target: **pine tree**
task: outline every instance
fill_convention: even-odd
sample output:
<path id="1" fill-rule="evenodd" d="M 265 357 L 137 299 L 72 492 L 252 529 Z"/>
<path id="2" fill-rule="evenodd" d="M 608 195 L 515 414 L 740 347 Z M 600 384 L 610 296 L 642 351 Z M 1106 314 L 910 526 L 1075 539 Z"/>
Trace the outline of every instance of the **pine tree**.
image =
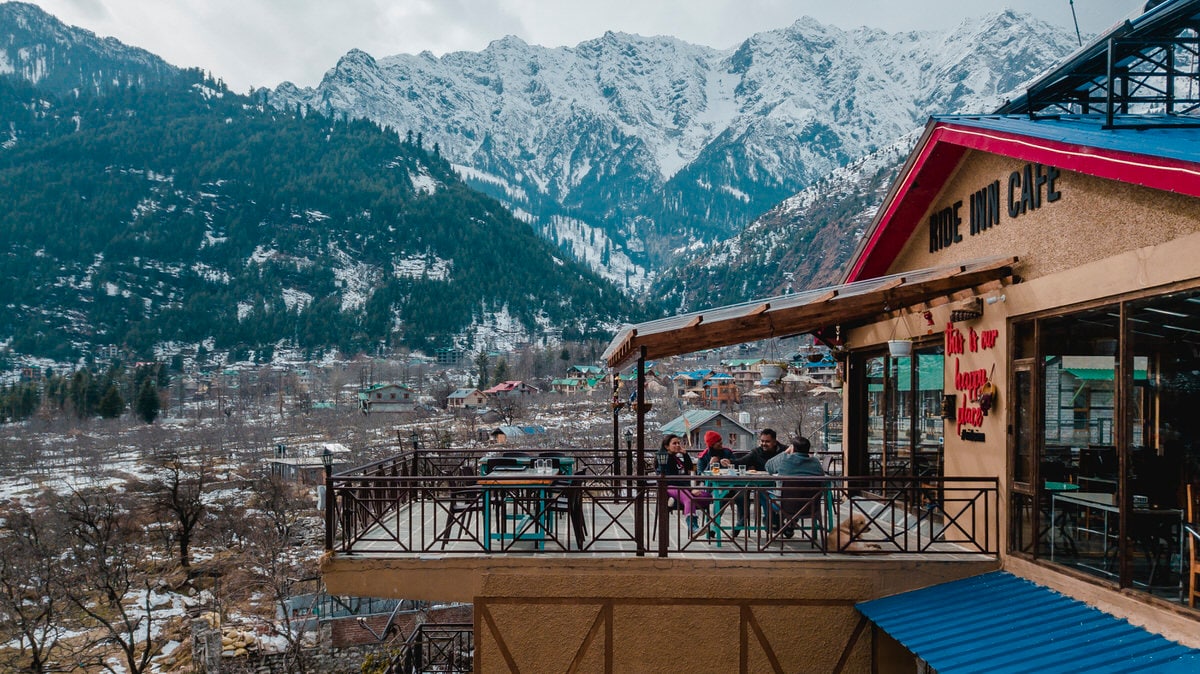
<path id="1" fill-rule="evenodd" d="M 148 424 L 152 424 L 159 414 L 160 408 L 160 401 L 158 391 L 154 381 L 148 378 L 143 381 L 138 393 L 136 401 L 136 412 L 138 416 Z"/>
<path id="2" fill-rule="evenodd" d="M 476 388 L 483 390 L 488 386 L 489 378 L 488 366 L 489 364 L 487 355 L 485 351 L 480 351 L 476 357 L 474 362 L 477 368 L 477 381 Z"/>
<path id="3" fill-rule="evenodd" d="M 99 406 L 99 412 L 102 417 L 108 419 L 114 419 L 119 417 L 122 413 L 124 409 L 125 403 L 119 392 L 115 383 L 110 383 L 100 401 Z"/>

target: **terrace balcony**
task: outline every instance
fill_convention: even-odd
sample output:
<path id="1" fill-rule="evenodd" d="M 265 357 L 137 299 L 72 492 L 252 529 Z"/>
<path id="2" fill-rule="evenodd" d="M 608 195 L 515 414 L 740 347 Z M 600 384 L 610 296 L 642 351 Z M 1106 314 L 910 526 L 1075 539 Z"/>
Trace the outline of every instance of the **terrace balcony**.
<path id="1" fill-rule="evenodd" d="M 613 475 L 613 453 L 602 450 L 566 450 L 554 453 L 555 474 L 529 476 L 528 470 L 511 476 L 497 470 L 485 476 L 478 467 L 496 453 L 479 450 L 416 450 L 333 476 L 328 481 L 326 548 L 335 557 L 374 558 L 409 558 L 498 556 L 681 557 L 741 556 L 802 557 L 865 553 L 978 560 L 997 558 L 997 478 L 940 478 L 924 476 L 857 477 L 849 476 L 814 478 L 757 475 L 663 479 L 652 475 Z M 704 489 L 718 497 L 698 512 L 694 530 L 667 491 L 675 487 Z M 838 525 L 853 518 L 865 529 L 838 535 Z M 560 474 L 557 462 L 575 469 Z"/>
<path id="2" fill-rule="evenodd" d="M 873 647 L 854 603 L 1000 568 L 998 486 L 996 478 L 713 476 L 670 478 L 612 473 L 625 459 L 610 450 L 562 450 L 551 457 L 562 473 L 504 472 L 486 450 L 420 449 L 326 478 L 326 553 L 320 566 L 328 591 L 339 594 L 473 603 L 476 671 L 515 671 L 528 668 L 591 671 L 672 668 L 672 662 L 647 662 L 663 620 L 680 620 L 711 637 L 712 653 L 692 654 L 722 671 L 792 670 L 790 663 L 813 655 L 790 636 L 795 629 L 834 631 L 830 643 L 838 644 L 813 671 L 864 671 Z M 667 493 L 674 486 L 709 490 L 714 499 L 698 512 L 695 531 Z M 851 517 L 867 526 L 839 534 Z M 541 626 L 555 624 L 553 639 Z"/>

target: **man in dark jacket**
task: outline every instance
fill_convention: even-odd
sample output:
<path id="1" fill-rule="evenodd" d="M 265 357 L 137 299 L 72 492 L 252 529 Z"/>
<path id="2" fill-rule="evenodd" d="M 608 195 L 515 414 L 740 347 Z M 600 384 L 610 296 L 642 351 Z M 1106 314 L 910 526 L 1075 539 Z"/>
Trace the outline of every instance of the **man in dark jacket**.
<path id="1" fill-rule="evenodd" d="M 752 449 L 747 453 L 735 458 L 732 463 L 738 466 L 744 466 L 749 470 L 767 471 L 766 465 L 769 460 L 780 454 L 783 448 L 778 442 L 776 431 L 770 428 L 765 428 L 759 433 L 760 445 Z"/>

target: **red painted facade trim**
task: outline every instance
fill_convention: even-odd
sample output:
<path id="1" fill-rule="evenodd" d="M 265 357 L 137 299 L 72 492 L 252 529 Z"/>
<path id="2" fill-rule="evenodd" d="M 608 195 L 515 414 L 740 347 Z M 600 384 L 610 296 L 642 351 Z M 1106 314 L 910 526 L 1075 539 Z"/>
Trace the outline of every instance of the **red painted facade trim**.
<path id="1" fill-rule="evenodd" d="M 937 123 L 920 149 L 909 173 L 904 177 L 893 201 L 884 205 L 884 212 L 870 239 L 853 262 L 846 280 L 850 282 L 884 275 L 909 239 L 949 175 L 968 149 L 982 151 L 1023 161 L 1040 163 L 1083 174 L 1200 198 L 1200 163 L 1117 151 L 950 123 Z M 921 185 L 932 180 L 937 184 Z"/>

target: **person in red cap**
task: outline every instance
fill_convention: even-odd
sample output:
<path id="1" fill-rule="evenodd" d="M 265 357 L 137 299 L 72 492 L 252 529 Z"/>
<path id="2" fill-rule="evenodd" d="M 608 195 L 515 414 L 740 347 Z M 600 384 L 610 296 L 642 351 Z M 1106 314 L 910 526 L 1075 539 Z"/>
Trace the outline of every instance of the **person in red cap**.
<path id="1" fill-rule="evenodd" d="M 731 467 L 734 456 L 732 450 L 723 446 L 723 440 L 719 432 L 709 430 L 704 435 L 706 448 L 699 458 L 699 469 L 701 473 L 708 471 L 711 466 L 719 466 L 723 468 Z M 745 527 L 745 514 L 747 502 L 745 493 L 733 499 L 736 513 L 736 520 L 735 527 Z M 718 504 L 718 511 L 723 507 Z"/>
<path id="2" fill-rule="evenodd" d="M 729 467 L 734 457 L 732 450 L 724 447 L 722 436 L 717 431 L 709 430 L 703 435 L 706 448 L 699 457 L 699 471 L 702 473 L 708 470 L 713 462 L 720 462 L 716 465 L 723 467 Z"/>

